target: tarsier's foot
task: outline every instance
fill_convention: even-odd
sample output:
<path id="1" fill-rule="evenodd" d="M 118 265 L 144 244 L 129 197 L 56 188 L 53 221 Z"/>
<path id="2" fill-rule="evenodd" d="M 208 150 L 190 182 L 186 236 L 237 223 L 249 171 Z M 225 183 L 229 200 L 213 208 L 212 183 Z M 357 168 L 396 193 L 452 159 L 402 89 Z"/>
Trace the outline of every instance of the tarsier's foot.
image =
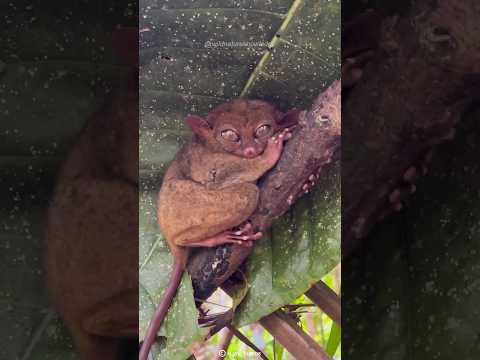
<path id="1" fill-rule="evenodd" d="M 420 162 L 409 167 L 404 173 L 400 182 L 388 196 L 387 205 L 380 215 L 379 220 L 381 220 L 391 213 L 401 211 L 405 206 L 410 198 L 416 191 L 416 187 L 415 182 L 422 176 L 426 175 L 428 171 L 428 165 L 431 161 L 434 152 L 431 150 L 423 157 Z"/>
<path id="2" fill-rule="evenodd" d="M 315 185 L 315 183 L 319 176 L 319 171 L 315 174 L 311 174 L 307 179 L 300 189 L 296 194 L 291 194 L 287 199 L 288 204 L 290 205 L 292 204 L 301 197 L 306 194 L 308 194 Z"/>
<path id="3" fill-rule="evenodd" d="M 303 185 L 300 192 L 300 196 L 302 196 L 304 194 L 308 194 L 314 186 L 316 181 L 318 177 L 319 176 L 315 174 L 311 174 Z"/>
<path id="4" fill-rule="evenodd" d="M 212 237 L 193 243 L 189 243 L 189 246 L 212 247 L 227 244 L 235 244 L 243 246 L 249 247 L 253 246 L 254 241 L 259 239 L 264 235 L 260 232 L 254 233 L 252 231 L 252 226 L 250 223 L 246 223 L 246 224 L 237 230 L 231 230 L 225 231 Z"/>
<path id="5" fill-rule="evenodd" d="M 254 241 L 259 239 L 263 236 L 262 232 L 253 233 L 253 229 L 250 222 L 246 222 L 245 225 L 241 226 L 239 229 L 235 229 L 227 232 L 233 240 L 237 240 L 232 243 L 244 246 L 249 247 L 253 246 Z"/>

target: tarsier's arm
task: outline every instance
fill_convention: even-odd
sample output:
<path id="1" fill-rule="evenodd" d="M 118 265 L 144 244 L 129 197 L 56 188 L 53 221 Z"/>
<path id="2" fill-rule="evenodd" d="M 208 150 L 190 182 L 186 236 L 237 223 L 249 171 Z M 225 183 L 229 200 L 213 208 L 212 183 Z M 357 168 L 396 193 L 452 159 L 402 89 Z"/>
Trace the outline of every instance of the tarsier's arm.
<path id="1" fill-rule="evenodd" d="M 291 136 L 289 132 L 282 132 L 274 138 L 269 139 L 266 149 L 261 155 L 253 159 L 241 158 L 231 155 L 227 161 L 223 161 L 222 166 L 213 166 L 210 171 L 211 186 L 218 186 L 224 188 L 236 183 L 247 182 L 255 182 L 276 164 L 281 154 L 283 147 L 283 141 L 287 139 Z M 215 164 L 218 162 L 214 161 L 211 163 Z"/>

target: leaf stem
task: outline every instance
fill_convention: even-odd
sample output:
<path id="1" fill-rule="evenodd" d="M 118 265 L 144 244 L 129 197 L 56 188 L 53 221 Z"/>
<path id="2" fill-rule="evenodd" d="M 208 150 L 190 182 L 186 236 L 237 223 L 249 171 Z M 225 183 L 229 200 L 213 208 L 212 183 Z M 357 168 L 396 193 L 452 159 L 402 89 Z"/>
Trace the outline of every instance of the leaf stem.
<path id="1" fill-rule="evenodd" d="M 27 360 L 31 357 L 32 352 L 36 345 L 40 340 L 46 328 L 50 322 L 54 317 L 54 313 L 53 309 L 50 308 L 42 320 L 39 326 L 34 333 L 28 345 L 21 358 L 19 359 L 23 360 Z"/>
<path id="2" fill-rule="evenodd" d="M 254 83 L 257 78 L 262 72 L 264 66 L 270 58 L 272 50 L 280 43 L 280 37 L 276 36 L 285 32 L 288 28 L 294 17 L 300 9 L 304 4 L 304 0 L 294 0 L 294 1 L 281 25 L 276 34 L 270 42 L 268 50 L 265 51 L 262 57 L 247 81 L 247 82 L 240 95 L 240 97 L 244 97 L 252 88 Z"/>

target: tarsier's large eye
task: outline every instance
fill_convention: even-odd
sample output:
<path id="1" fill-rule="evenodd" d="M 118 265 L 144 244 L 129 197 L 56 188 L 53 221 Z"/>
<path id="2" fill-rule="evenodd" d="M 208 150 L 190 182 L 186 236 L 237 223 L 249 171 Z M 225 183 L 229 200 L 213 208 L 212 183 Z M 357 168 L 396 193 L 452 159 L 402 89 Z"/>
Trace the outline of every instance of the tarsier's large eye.
<path id="1" fill-rule="evenodd" d="M 258 127 L 255 132 L 255 136 L 258 138 L 263 137 L 269 134 L 271 127 L 270 125 L 266 124 L 265 124 Z"/>
<path id="2" fill-rule="evenodd" d="M 223 130 L 221 133 L 222 138 L 232 142 L 238 142 L 240 139 L 238 133 L 231 129 L 226 129 L 228 130 Z"/>

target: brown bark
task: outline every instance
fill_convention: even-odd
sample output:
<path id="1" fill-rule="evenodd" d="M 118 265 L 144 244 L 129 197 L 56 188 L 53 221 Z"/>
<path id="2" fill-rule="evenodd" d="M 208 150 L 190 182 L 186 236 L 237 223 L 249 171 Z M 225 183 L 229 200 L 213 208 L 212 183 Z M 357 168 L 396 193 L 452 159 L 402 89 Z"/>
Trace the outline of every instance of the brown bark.
<path id="1" fill-rule="evenodd" d="M 341 304 L 340 297 L 330 288 L 322 281 L 320 281 L 314 285 L 304 294 L 309 298 L 326 314 L 338 325 L 341 326 Z"/>
<path id="2" fill-rule="evenodd" d="M 260 320 L 260 324 L 281 344 L 285 347 L 290 354 L 296 359 L 331 360 L 331 357 L 321 348 L 319 344 L 315 341 L 299 327 L 293 319 L 281 311 L 279 309 L 273 313 L 264 317 Z"/>
<path id="3" fill-rule="evenodd" d="M 256 230 L 265 230 L 272 224 L 273 220 L 284 214 L 296 199 L 295 195 L 301 193 L 303 185 L 311 174 L 315 174 L 337 157 L 339 152 L 341 124 L 340 119 L 340 82 L 336 81 L 318 97 L 310 111 L 302 113 L 299 126 L 294 130 L 292 138 L 286 144 L 281 158 L 275 168 L 263 177 L 259 183 L 260 191 L 260 197 L 259 206 L 251 218 L 251 222 Z M 189 260 L 188 270 L 192 278 L 196 298 L 205 299 L 237 269 L 251 253 L 252 249 L 235 245 L 228 245 L 215 248 L 201 248 Z M 287 201 L 293 195 L 293 201 Z"/>
<path id="4" fill-rule="evenodd" d="M 414 165 L 420 171 L 424 164 L 424 159 L 433 146 L 454 136 L 453 128 L 475 96 L 474 89 L 478 92 L 478 81 L 480 70 L 480 49 L 478 45 L 480 26 L 477 20 L 480 14 L 480 8 L 476 0 L 451 1 L 443 0 L 435 1 L 416 1 L 407 16 L 385 18 L 382 24 L 380 46 L 370 64 L 366 67 L 362 81 L 353 88 L 343 103 L 343 119 L 344 123 L 342 157 L 342 256 L 347 256 L 353 251 L 358 242 L 392 205 L 391 193 L 395 190 L 405 186 L 405 173 Z"/>

